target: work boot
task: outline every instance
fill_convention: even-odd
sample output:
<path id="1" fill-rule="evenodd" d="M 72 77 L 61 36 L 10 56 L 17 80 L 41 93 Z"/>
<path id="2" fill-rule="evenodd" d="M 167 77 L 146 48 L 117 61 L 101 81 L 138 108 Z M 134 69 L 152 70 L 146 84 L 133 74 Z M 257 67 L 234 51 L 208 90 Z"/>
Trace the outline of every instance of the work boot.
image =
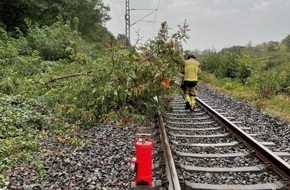
<path id="1" fill-rule="evenodd" d="M 195 96 L 191 96 L 190 99 L 191 99 L 190 106 L 190 111 L 193 111 L 196 105 L 196 103 Z"/>
<path id="2" fill-rule="evenodd" d="M 190 103 L 188 102 L 186 102 L 185 108 L 186 110 L 190 109 Z"/>
<path id="3" fill-rule="evenodd" d="M 190 105 L 191 99 L 189 95 L 190 94 L 185 94 L 185 102 L 186 104 L 185 109 L 190 109 Z"/>
<path id="4" fill-rule="evenodd" d="M 195 108 L 195 105 L 191 105 L 190 107 L 190 111 L 193 112 Z"/>

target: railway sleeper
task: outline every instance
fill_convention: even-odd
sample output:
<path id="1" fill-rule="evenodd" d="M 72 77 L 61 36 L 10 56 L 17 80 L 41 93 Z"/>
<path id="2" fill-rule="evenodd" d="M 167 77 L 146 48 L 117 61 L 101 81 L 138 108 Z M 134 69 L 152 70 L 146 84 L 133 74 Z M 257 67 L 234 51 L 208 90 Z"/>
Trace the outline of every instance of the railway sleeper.
<path id="1" fill-rule="evenodd" d="M 279 190 L 287 190 L 287 189 L 281 181 L 277 181 L 274 183 L 266 183 L 247 185 L 220 185 L 210 184 L 194 183 L 187 181 L 185 181 L 186 189 L 191 190 Z"/>
<path id="2" fill-rule="evenodd" d="M 189 110 L 185 110 L 185 107 L 183 107 L 179 109 L 174 108 L 176 109 L 172 109 L 172 111 L 176 113 L 176 112 L 181 113 L 179 112 L 184 113 L 185 113 L 193 115 L 191 111 Z M 203 110 L 199 108 L 195 108 L 194 111 L 194 115 L 195 113 L 196 112 L 202 112 Z"/>
<path id="3" fill-rule="evenodd" d="M 178 134 L 171 132 L 169 132 L 169 134 L 175 137 L 190 138 L 215 138 L 228 137 L 232 134 L 226 133 L 215 134 L 209 135 L 192 135 Z M 254 137 L 259 136 L 259 134 L 247 134 L 250 136 Z"/>
<path id="4" fill-rule="evenodd" d="M 193 126 L 200 125 L 207 125 L 214 124 L 217 122 L 215 121 L 211 121 L 197 122 L 180 122 L 170 121 L 166 121 L 166 123 L 180 125 L 195 125 Z"/>
<path id="5" fill-rule="evenodd" d="M 220 172 L 261 172 L 266 170 L 266 166 L 264 164 L 260 164 L 255 166 L 239 167 L 232 167 L 234 168 L 226 167 L 202 167 L 192 166 L 180 164 L 180 166 L 181 168 L 190 172 L 211 172 L 215 173 Z"/>
<path id="6" fill-rule="evenodd" d="M 206 112 L 202 111 L 204 112 L 193 113 L 195 114 L 181 113 L 177 113 L 167 112 L 162 115 L 166 118 L 168 117 L 179 116 L 184 116 L 188 117 L 197 116 L 201 116 L 206 114 Z"/>
<path id="7" fill-rule="evenodd" d="M 235 141 L 227 143 L 215 143 L 217 144 L 211 143 L 207 144 L 197 143 L 199 144 L 191 143 L 192 144 L 188 143 L 178 143 L 177 141 L 171 140 L 170 141 L 171 143 L 178 146 L 182 146 L 195 147 L 228 147 L 235 146 L 239 144 L 239 142 Z M 263 145 L 267 147 L 271 147 L 275 146 L 275 143 L 271 142 L 259 142 Z"/>
<path id="8" fill-rule="evenodd" d="M 217 130 L 224 129 L 220 126 L 216 127 L 198 128 L 192 127 L 192 128 L 190 127 L 186 128 L 176 127 L 168 125 L 167 124 L 167 128 L 171 130 L 186 131 L 204 131 Z M 238 127 L 242 130 L 247 131 L 253 130 L 249 127 Z"/>
<path id="9" fill-rule="evenodd" d="M 219 138 L 224 137 L 228 137 L 231 135 L 228 133 L 220 134 L 204 135 L 189 135 L 177 134 L 170 132 L 169 133 L 169 134 L 175 137 L 190 138 Z"/>
<path id="10" fill-rule="evenodd" d="M 174 117 L 166 116 L 165 115 L 166 119 L 175 120 L 204 120 L 211 119 L 211 117 L 210 116 L 196 117 L 182 117 L 184 118 Z M 195 114 L 194 116 L 196 116 Z"/>
<path id="11" fill-rule="evenodd" d="M 240 157 L 249 156 L 252 154 L 249 152 L 240 152 L 234 153 L 216 154 L 199 154 L 183 152 L 177 151 L 175 151 L 173 152 L 179 156 L 184 157 L 207 158 L 221 158 L 223 157 L 227 158 L 234 157 Z M 276 155 L 282 158 L 290 158 L 290 153 L 288 152 L 274 152 Z"/>
<path id="12" fill-rule="evenodd" d="M 167 126 L 167 128 L 171 130 L 186 131 L 208 131 L 215 130 L 219 130 L 223 129 L 222 127 L 218 127 L 204 128 L 183 128 L 175 127 Z"/>
<path id="13" fill-rule="evenodd" d="M 191 118 L 191 117 L 200 116 L 206 115 L 207 113 L 203 111 L 204 112 L 198 112 L 193 114 L 183 113 L 178 113 L 166 112 L 162 115 L 166 118 L 175 117 L 177 116 Z"/>

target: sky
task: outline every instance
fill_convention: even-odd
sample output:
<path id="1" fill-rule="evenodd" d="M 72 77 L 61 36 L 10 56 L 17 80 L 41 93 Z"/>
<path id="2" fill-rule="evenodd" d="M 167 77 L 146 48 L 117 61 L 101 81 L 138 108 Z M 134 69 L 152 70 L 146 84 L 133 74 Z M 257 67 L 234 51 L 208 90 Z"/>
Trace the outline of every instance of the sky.
<path id="1" fill-rule="evenodd" d="M 270 41 L 280 41 L 290 34 L 290 0 L 130 0 L 130 9 L 158 9 L 151 14 L 131 27 L 131 43 L 135 44 L 138 38 L 137 33 L 139 33 L 140 43 L 144 44 L 147 40 L 152 39 L 156 36 L 162 22 L 166 21 L 168 25 L 170 34 L 175 33 L 178 29 L 178 25 L 182 25 L 186 19 L 190 30 L 188 34 L 190 38 L 183 45 L 184 48 L 190 50 L 200 50 L 213 49 L 218 50 L 236 45 L 244 46 L 251 43 L 255 45 Z M 112 19 L 104 25 L 116 36 L 119 34 L 125 34 L 125 0 L 103 0 L 104 4 L 111 8 L 109 14 Z M 151 10 L 130 10 L 131 20 L 131 24 L 141 19 L 153 11 Z"/>

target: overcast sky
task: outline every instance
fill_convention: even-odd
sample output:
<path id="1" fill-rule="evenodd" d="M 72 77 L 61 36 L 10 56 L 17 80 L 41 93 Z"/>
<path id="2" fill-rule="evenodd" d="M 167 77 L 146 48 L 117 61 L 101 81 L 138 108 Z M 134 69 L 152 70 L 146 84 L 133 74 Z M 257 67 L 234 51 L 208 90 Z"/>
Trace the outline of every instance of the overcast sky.
<path id="1" fill-rule="evenodd" d="M 148 22 L 138 22 L 131 27 L 131 43 L 135 43 L 137 38 L 136 32 L 139 31 L 140 37 L 142 37 L 142 43 L 155 36 L 159 30 L 161 22 L 166 21 L 171 29 L 169 32 L 173 33 L 178 30 L 177 25 L 182 24 L 186 19 L 189 26 L 190 32 L 188 32 L 190 39 L 184 45 L 185 49 L 197 49 L 201 50 L 208 49 L 215 49 L 219 50 L 226 47 L 230 47 L 234 45 L 245 45 L 251 41 L 254 46 L 263 42 L 272 41 L 280 41 L 290 34 L 290 0 L 130 0 L 130 9 L 154 9 L 158 8 L 158 10 L 144 19 L 146 21 L 152 21 L 156 20 L 155 24 Z M 125 0 L 103 0 L 103 2 L 111 8 L 110 12 L 111 20 L 106 23 L 106 27 L 116 36 L 125 33 L 125 21 L 124 17 L 125 11 Z M 139 20 L 151 12 L 150 10 L 136 11 L 131 10 L 131 24 Z"/>

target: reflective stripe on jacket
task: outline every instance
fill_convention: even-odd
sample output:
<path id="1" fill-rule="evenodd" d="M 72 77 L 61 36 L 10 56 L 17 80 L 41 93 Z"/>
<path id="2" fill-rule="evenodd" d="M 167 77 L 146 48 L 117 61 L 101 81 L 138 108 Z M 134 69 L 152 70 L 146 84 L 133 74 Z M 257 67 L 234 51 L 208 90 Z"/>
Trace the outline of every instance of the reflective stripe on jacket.
<path id="1" fill-rule="evenodd" d="M 184 81 L 198 81 L 198 75 L 201 71 L 200 70 L 200 64 L 196 59 L 190 58 L 190 59 L 185 61 L 184 70 Z"/>

